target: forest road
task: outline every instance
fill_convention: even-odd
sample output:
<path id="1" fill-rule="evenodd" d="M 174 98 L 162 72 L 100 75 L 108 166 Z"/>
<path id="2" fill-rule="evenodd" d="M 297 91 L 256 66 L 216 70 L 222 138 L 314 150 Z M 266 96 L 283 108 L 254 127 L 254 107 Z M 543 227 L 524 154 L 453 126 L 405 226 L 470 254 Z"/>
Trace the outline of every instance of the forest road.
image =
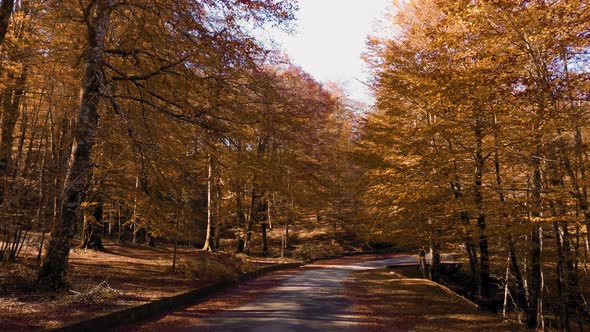
<path id="1" fill-rule="evenodd" d="M 332 261 L 328 264 L 320 262 L 299 269 L 278 285 L 265 292 L 252 301 L 217 313 L 205 319 L 204 324 L 194 328 L 185 328 L 181 331 L 225 331 L 232 332 L 265 331 L 278 332 L 301 331 L 359 331 L 360 328 L 352 310 L 353 301 L 345 295 L 343 283 L 352 271 L 381 268 L 391 265 L 410 265 L 418 263 L 416 257 L 409 255 L 391 255 L 386 259 L 349 262 L 345 259 Z M 371 258 L 378 259 L 378 255 Z"/>

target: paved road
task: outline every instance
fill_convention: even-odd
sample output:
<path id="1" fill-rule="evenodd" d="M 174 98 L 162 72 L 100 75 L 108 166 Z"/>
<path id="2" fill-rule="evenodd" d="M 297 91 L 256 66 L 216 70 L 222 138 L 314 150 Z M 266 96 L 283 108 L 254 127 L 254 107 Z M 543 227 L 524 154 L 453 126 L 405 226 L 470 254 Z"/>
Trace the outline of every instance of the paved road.
<path id="1" fill-rule="evenodd" d="M 389 265 L 416 264 L 416 259 L 410 256 L 402 256 L 394 258 L 343 265 L 324 265 L 320 263 L 309 266 L 285 280 L 280 285 L 269 290 L 251 302 L 219 313 L 206 320 L 204 326 L 200 326 L 197 330 L 226 331 L 230 332 L 267 331 L 287 332 L 292 331 L 333 331 L 346 332 L 359 330 L 352 312 L 352 301 L 345 296 L 342 284 L 350 273 L 356 270 L 363 270 L 379 268 Z"/>

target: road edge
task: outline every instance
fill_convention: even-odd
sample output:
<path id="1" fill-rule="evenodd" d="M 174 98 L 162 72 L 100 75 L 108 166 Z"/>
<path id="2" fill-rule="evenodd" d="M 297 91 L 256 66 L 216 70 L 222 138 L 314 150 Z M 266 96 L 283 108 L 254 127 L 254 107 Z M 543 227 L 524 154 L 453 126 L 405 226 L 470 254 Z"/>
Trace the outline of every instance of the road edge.
<path id="1" fill-rule="evenodd" d="M 303 262 L 276 264 L 260 268 L 254 271 L 242 274 L 235 280 L 218 282 L 170 297 L 166 297 L 143 304 L 113 311 L 98 315 L 89 319 L 80 319 L 62 324 L 58 327 L 42 328 L 39 331 L 50 332 L 89 332 L 111 330 L 118 326 L 139 322 L 150 318 L 159 314 L 179 308 L 197 304 L 211 296 L 235 286 L 243 282 L 258 278 L 273 272 L 295 268 L 314 263 L 318 261 L 351 256 L 397 253 L 400 251 L 392 248 L 392 250 L 382 250 L 358 252 L 346 252 L 340 255 L 311 260 Z"/>
<path id="2" fill-rule="evenodd" d="M 156 300 L 140 305 L 105 313 L 89 319 L 84 319 L 66 323 L 56 327 L 44 328 L 40 331 L 51 332 L 81 332 L 106 331 L 125 324 L 135 323 L 165 312 L 179 308 L 196 304 L 204 300 L 210 296 L 221 292 L 240 283 L 258 278 L 273 272 L 295 268 L 303 266 L 306 263 L 285 263 L 283 264 L 276 264 L 260 268 L 254 271 L 242 274 L 235 280 L 218 282 L 180 294 Z"/>

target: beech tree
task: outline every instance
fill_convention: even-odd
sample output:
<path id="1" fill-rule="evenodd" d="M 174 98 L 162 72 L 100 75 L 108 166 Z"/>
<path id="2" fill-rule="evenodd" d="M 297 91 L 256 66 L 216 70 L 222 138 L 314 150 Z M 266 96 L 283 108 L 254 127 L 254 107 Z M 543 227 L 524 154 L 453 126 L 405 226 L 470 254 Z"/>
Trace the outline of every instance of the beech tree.
<path id="1" fill-rule="evenodd" d="M 397 10 L 395 39 L 375 38 L 371 42 L 370 65 L 374 68 L 377 109 L 368 117 L 364 132 L 363 145 L 367 151 L 369 194 L 365 199 L 367 211 L 396 222 L 392 225 L 379 225 L 391 231 L 419 226 L 422 246 L 431 248 L 434 258 L 438 249 L 454 250 L 453 243 L 461 244 L 470 266 L 474 292 L 486 303 L 497 293 L 491 282 L 491 274 L 502 269 L 501 257 L 508 254 L 512 278 L 504 280 L 505 287 L 515 287 L 517 310 L 525 310 L 528 326 L 535 327 L 541 323 L 544 310 L 543 280 L 556 280 L 559 303 L 560 327 L 567 330 L 573 307 L 585 311 L 578 284 L 577 257 L 572 245 L 580 239 L 580 212 L 585 209 L 584 194 L 576 189 L 585 173 L 584 159 L 579 156 L 584 129 L 577 119 L 586 115 L 587 99 L 579 92 L 586 84 L 579 79 L 587 76 L 587 41 L 583 36 L 588 23 L 579 19 L 586 15 L 583 2 L 562 2 L 458 1 L 460 2 L 425 1 L 407 1 Z M 543 271 L 543 250 L 556 253 L 556 271 Z M 553 231 L 554 244 L 543 246 L 543 237 Z M 578 169 L 574 170 L 571 161 L 575 158 Z"/>
<path id="2" fill-rule="evenodd" d="M 97 0 L 79 3 L 66 3 L 63 9 L 75 20 L 82 22 L 85 27 L 84 69 L 82 73 L 82 95 L 70 161 L 64 186 L 65 190 L 60 217 L 53 227 L 46 255 L 40 267 L 38 279 L 43 288 L 60 288 L 64 286 L 67 258 L 74 234 L 74 227 L 80 215 L 80 208 L 92 170 L 92 152 L 97 142 L 99 108 L 106 105 L 124 120 L 128 111 L 121 107 L 120 100 L 129 101 L 132 105 L 162 113 L 182 121 L 202 126 L 208 125 L 200 119 L 215 115 L 215 105 L 206 106 L 206 100 L 194 101 L 188 93 L 175 96 L 171 90 L 155 90 L 154 86 L 170 88 L 179 81 L 172 83 L 171 77 L 180 75 L 185 77 L 184 84 L 208 79 L 206 70 L 199 66 L 208 55 L 227 51 L 252 56 L 263 50 L 243 31 L 244 22 L 271 22 L 280 23 L 291 18 L 292 4 L 288 1 L 233 1 L 229 3 L 213 2 L 200 4 L 184 2 L 155 2 L 147 6 L 108 0 Z M 230 62 L 240 58 L 226 57 L 225 67 L 231 68 L 239 64 Z"/>

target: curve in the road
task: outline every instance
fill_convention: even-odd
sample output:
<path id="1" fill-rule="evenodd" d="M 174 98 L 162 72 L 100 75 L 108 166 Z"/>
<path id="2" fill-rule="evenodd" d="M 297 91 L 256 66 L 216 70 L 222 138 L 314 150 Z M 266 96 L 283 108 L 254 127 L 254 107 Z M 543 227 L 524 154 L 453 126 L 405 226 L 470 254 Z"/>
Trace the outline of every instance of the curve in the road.
<path id="1" fill-rule="evenodd" d="M 237 307 L 226 310 L 207 319 L 203 326 L 195 327 L 194 331 L 226 331 L 231 332 L 286 331 L 358 331 L 358 324 L 352 312 L 353 302 L 345 296 L 342 283 L 352 271 L 380 268 L 391 265 L 404 264 L 416 264 L 416 259 L 410 256 L 404 256 L 388 259 L 339 265 L 312 264 L 284 281 L 277 287 L 272 288 L 253 301 Z"/>

